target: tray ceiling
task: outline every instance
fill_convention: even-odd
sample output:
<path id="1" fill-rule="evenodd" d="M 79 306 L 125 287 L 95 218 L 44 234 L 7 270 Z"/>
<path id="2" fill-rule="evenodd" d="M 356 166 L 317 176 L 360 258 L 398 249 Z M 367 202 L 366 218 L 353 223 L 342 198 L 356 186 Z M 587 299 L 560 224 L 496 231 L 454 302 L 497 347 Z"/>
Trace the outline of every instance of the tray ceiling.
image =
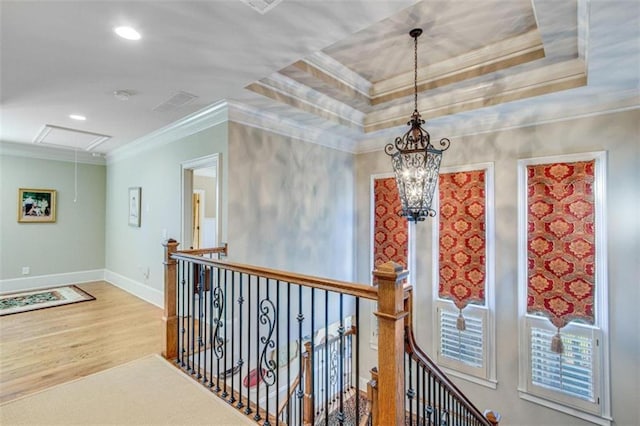
<path id="1" fill-rule="evenodd" d="M 413 39 L 407 34 L 411 28 L 420 27 L 425 31 L 418 41 L 418 108 L 425 120 L 587 85 L 587 66 L 579 50 L 579 14 L 577 2 L 565 2 L 561 5 L 546 5 L 545 11 L 536 13 L 531 0 L 487 0 L 481 2 L 423 1 L 247 86 L 249 90 L 323 119 L 365 133 L 375 132 L 405 124 L 413 108 L 414 80 Z"/>

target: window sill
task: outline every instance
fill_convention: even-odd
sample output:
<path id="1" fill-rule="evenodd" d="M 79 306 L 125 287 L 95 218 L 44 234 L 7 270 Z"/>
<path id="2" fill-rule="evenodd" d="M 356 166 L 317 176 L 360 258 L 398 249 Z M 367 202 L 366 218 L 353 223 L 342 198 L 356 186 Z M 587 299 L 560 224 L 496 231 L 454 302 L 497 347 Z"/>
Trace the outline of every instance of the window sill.
<path id="1" fill-rule="evenodd" d="M 449 375 L 483 386 L 492 389 L 497 389 L 497 380 L 491 379 L 486 379 L 478 377 L 449 368 L 445 367 L 440 364 L 440 368 Z"/>
<path id="2" fill-rule="evenodd" d="M 519 395 L 521 399 L 558 411 L 593 423 L 602 426 L 611 426 L 613 419 L 607 416 L 600 416 L 593 414 L 587 413 L 583 411 L 539 397 L 531 394 L 519 388 Z"/>

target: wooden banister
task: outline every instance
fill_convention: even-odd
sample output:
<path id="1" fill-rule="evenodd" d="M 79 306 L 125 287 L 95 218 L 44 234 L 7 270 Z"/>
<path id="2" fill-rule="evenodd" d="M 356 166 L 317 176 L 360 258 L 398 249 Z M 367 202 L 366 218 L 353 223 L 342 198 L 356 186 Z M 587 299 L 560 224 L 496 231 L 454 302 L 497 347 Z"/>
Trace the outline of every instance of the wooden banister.
<path id="1" fill-rule="evenodd" d="M 162 354 L 166 359 L 172 360 L 177 357 L 177 341 L 178 337 L 176 309 L 176 282 L 177 278 L 176 269 L 177 261 L 171 257 L 177 250 L 179 243 L 172 239 L 168 239 L 163 243 L 164 251 L 164 308 L 162 322 L 164 334 Z"/>
<path id="2" fill-rule="evenodd" d="M 378 298 L 378 289 L 369 285 L 336 280 L 311 276 L 256 266 L 215 259 L 211 259 L 200 256 L 189 254 L 183 251 L 173 253 L 172 258 L 175 260 L 182 260 L 197 264 L 210 266 L 231 271 L 253 275 L 303 286 L 335 292 L 376 301 Z"/>
<path id="3" fill-rule="evenodd" d="M 210 248 L 192 249 L 179 251 L 179 253 L 194 255 L 217 254 L 221 254 L 226 256 L 228 252 L 228 245 L 225 243 L 223 246 Z"/>
<path id="4" fill-rule="evenodd" d="M 409 273 L 399 265 L 391 261 L 381 265 L 373 272 L 374 280 L 378 285 L 378 311 L 374 313 L 378 319 L 378 341 L 383 343 L 378 346 L 378 383 L 379 389 L 383 390 L 384 396 L 378 400 L 378 419 L 374 425 L 403 425 L 405 421 L 404 405 L 405 393 L 404 366 L 404 325 L 405 317 L 409 314 L 404 309 L 404 293 L 403 282 Z"/>

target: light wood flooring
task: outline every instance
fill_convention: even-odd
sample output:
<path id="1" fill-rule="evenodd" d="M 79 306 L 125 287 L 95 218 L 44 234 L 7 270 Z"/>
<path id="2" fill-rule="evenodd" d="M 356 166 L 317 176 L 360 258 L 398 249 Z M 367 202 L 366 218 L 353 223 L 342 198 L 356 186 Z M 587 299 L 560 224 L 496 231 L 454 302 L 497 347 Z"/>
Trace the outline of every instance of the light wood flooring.
<path id="1" fill-rule="evenodd" d="M 161 352 L 161 324 L 162 310 L 105 282 L 101 281 L 77 285 L 94 296 L 97 300 L 0 317 L 0 403 L 122 364 L 149 354 Z"/>

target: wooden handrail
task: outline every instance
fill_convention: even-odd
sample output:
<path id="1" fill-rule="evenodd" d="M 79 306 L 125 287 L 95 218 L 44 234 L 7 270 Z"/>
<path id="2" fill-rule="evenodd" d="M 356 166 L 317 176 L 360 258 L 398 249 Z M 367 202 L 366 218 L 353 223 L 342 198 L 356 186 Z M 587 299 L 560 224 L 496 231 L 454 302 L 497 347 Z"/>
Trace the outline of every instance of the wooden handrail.
<path id="1" fill-rule="evenodd" d="M 205 258 L 201 256 L 186 253 L 184 251 L 172 253 L 171 259 L 180 260 L 187 261 L 198 264 L 263 277 L 269 279 L 282 281 L 303 286 L 335 292 L 376 301 L 378 300 L 378 289 L 369 285 L 348 282 L 300 274 L 279 270 L 214 259 Z"/>
<path id="2" fill-rule="evenodd" d="M 209 248 L 193 249 L 177 251 L 177 253 L 181 253 L 194 255 L 217 254 L 222 254 L 226 256 L 228 251 L 228 246 L 226 243 L 222 246 Z"/>
<path id="3" fill-rule="evenodd" d="M 448 391 L 453 395 L 456 400 L 478 419 L 481 419 L 486 426 L 492 426 L 492 424 L 475 406 L 468 398 L 426 354 L 420 348 L 417 344 L 411 327 L 405 327 L 405 349 L 412 359 L 422 366 L 425 370 L 430 371 L 434 378 L 447 388 Z"/>

